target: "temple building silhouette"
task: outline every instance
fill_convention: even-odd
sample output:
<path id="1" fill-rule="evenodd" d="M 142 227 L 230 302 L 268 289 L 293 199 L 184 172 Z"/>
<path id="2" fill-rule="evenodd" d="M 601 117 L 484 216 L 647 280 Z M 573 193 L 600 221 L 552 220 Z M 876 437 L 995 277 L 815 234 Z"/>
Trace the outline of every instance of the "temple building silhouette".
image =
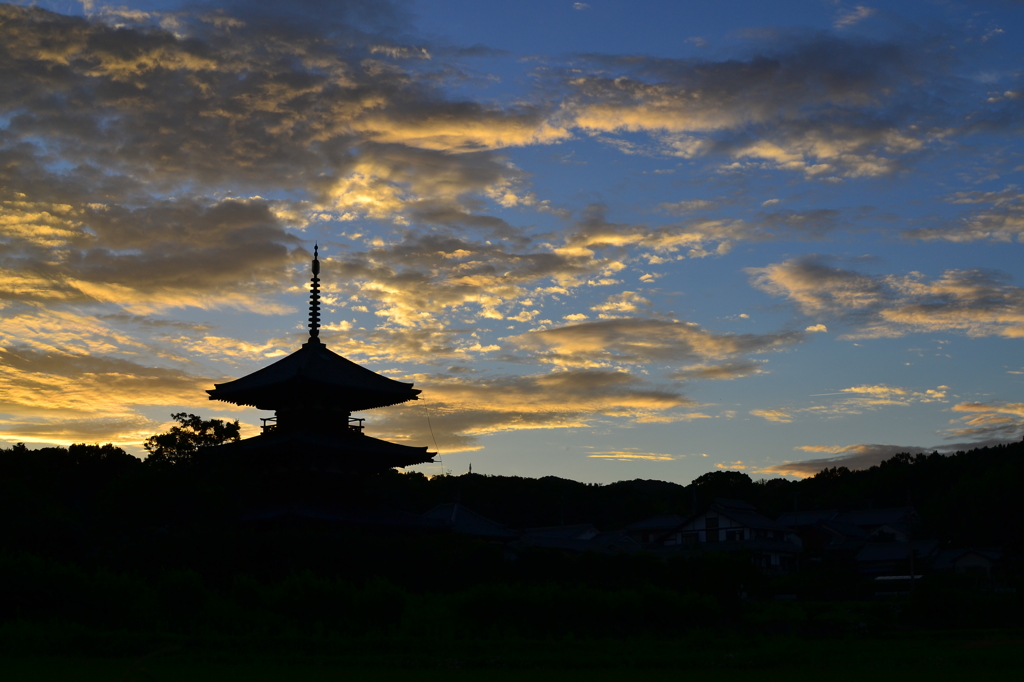
<path id="1" fill-rule="evenodd" d="M 350 416 L 355 412 L 401 404 L 418 398 L 420 391 L 411 384 L 390 379 L 363 367 L 330 350 L 319 338 L 320 308 L 318 247 L 315 246 L 312 270 L 308 340 L 298 350 L 268 366 L 236 380 L 219 384 L 207 391 L 211 399 L 273 411 L 276 416 L 263 419 L 263 432 L 259 435 L 222 447 L 246 461 L 280 471 L 351 474 L 369 473 L 430 462 L 434 454 L 425 447 L 412 447 L 369 437 L 363 431 L 363 419 Z"/>

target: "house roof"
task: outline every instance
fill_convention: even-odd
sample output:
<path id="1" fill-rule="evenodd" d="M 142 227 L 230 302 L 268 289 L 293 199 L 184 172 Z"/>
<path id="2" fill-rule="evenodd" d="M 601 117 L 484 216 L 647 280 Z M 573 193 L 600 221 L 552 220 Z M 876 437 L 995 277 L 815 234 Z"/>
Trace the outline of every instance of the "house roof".
<path id="1" fill-rule="evenodd" d="M 725 508 L 752 511 L 756 511 L 756 507 L 746 502 L 727 498 L 716 498 L 712 501 L 714 505 Z"/>
<path id="2" fill-rule="evenodd" d="M 835 544 L 840 536 L 845 540 L 865 540 L 869 537 L 869 533 L 865 530 L 857 526 L 834 519 L 820 521 L 818 526 L 832 533 L 834 537 L 833 542 Z"/>
<path id="3" fill-rule="evenodd" d="M 680 526 L 684 522 L 681 517 L 674 515 L 663 515 L 653 517 L 627 525 L 624 530 L 629 532 L 652 531 L 670 531 Z"/>
<path id="4" fill-rule="evenodd" d="M 974 555 L 985 559 L 992 563 L 997 562 L 1002 559 L 1003 553 L 1001 549 L 992 549 L 965 548 L 957 549 L 945 550 L 938 552 L 932 560 L 932 567 L 937 570 L 949 569 L 955 567 L 956 563 L 966 556 Z"/>
<path id="5" fill-rule="evenodd" d="M 493 521 L 457 503 L 445 503 L 437 506 L 421 515 L 423 519 L 439 524 L 453 531 L 480 537 L 511 539 L 517 537 L 517 533 L 508 529 L 503 525 Z"/>
<path id="6" fill-rule="evenodd" d="M 532 547 L 577 552 L 591 552 L 605 554 L 610 554 L 623 552 L 632 553 L 641 549 L 640 545 L 630 538 L 623 531 L 608 533 L 601 533 L 588 538 L 575 538 L 525 534 L 513 545 L 522 548 Z"/>
<path id="7" fill-rule="evenodd" d="M 838 510 L 816 510 L 812 511 L 797 511 L 784 513 L 775 520 L 782 525 L 791 527 L 810 526 L 814 525 L 821 521 L 834 519 L 838 514 Z"/>
<path id="8" fill-rule="evenodd" d="M 529 528 L 522 531 L 522 535 L 536 538 L 544 538 L 573 539 L 588 540 L 596 535 L 600 532 L 591 524 L 574 524 L 572 525 L 566 525 L 546 527 Z"/>
<path id="9" fill-rule="evenodd" d="M 938 546 L 938 540 L 925 540 L 910 543 L 904 542 L 893 542 L 871 543 L 866 544 L 856 556 L 855 560 L 860 563 L 875 562 L 883 562 L 909 560 L 913 549 L 915 558 L 924 559 L 934 553 Z"/>
<path id="10" fill-rule="evenodd" d="M 753 538 L 748 540 L 734 541 L 722 541 L 711 544 L 704 544 L 704 551 L 722 552 L 739 551 L 745 550 L 790 553 L 803 553 L 803 545 L 798 539 L 792 540 L 785 540 L 765 538 Z"/>
<path id="11" fill-rule="evenodd" d="M 413 388 L 413 384 L 400 382 L 378 374 L 355 363 L 332 351 L 316 339 L 311 339 L 298 350 L 268 366 L 236 380 L 219 384 L 207 391 L 211 400 L 219 400 L 266 410 L 275 410 L 301 402 L 348 411 L 356 411 L 393 405 L 416 399 L 420 391 Z"/>
<path id="12" fill-rule="evenodd" d="M 717 501 L 709 507 L 708 512 L 714 512 L 727 517 L 742 525 L 750 528 L 782 531 L 786 530 L 785 526 L 764 516 L 758 512 L 750 505 L 742 502 L 743 506 L 726 506 Z"/>
<path id="13" fill-rule="evenodd" d="M 870 534 L 876 537 L 886 534 L 892 534 L 898 536 L 902 536 L 905 538 L 909 536 L 910 528 L 906 523 L 885 523 L 872 530 Z"/>
<path id="14" fill-rule="evenodd" d="M 884 525 L 905 524 L 908 517 L 915 518 L 916 514 L 912 507 L 899 507 L 895 508 L 887 508 L 849 511 L 839 514 L 836 519 L 845 523 L 861 527 L 876 527 Z"/>

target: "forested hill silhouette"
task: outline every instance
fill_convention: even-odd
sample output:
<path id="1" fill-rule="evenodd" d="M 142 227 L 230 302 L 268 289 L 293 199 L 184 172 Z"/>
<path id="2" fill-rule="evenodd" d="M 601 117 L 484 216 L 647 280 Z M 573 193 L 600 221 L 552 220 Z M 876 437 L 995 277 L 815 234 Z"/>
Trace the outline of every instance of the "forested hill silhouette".
<path id="1" fill-rule="evenodd" d="M 780 478 L 756 481 L 741 471 L 715 471 L 702 475 L 688 485 L 640 479 L 597 486 L 554 477 L 532 478 L 472 474 L 428 477 L 421 474 L 391 472 L 332 484 L 316 491 L 321 501 L 421 514 L 439 504 L 457 502 L 490 519 L 513 528 L 589 523 L 608 531 L 660 514 L 686 515 L 720 497 L 747 502 L 772 519 L 787 511 L 825 509 L 846 510 L 914 505 L 929 536 L 964 546 L 999 545 L 1016 554 L 1023 550 L 1024 511 L 1019 501 L 1024 473 L 1024 443 L 1018 442 L 950 454 L 898 454 L 867 470 L 827 469 L 799 482 Z M 73 553 L 115 534 L 203 519 L 230 519 L 259 504 L 263 490 L 258 476 L 237 465 L 205 461 L 201 449 L 189 458 L 151 457 L 142 461 L 111 445 L 77 445 L 31 450 L 20 444 L 0 451 L 0 521 L 4 545 Z"/>

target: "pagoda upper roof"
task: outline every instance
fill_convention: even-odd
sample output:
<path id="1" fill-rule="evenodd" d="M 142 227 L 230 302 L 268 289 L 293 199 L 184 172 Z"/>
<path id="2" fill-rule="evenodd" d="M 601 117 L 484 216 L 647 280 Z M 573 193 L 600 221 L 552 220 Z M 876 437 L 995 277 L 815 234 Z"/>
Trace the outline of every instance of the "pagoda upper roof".
<path id="1" fill-rule="evenodd" d="M 268 366 L 239 379 L 219 384 L 207 391 L 212 399 L 269 410 L 278 410 L 294 405 L 314 405 L 349 411 L 357 411 L 399 404 L 416 399 L 421 390 L 413 389 L 413 384 L 397 381 L 376 373 L 357 364 L 332 351 L 317 339 L 312 338 L 300 349 Z"/>

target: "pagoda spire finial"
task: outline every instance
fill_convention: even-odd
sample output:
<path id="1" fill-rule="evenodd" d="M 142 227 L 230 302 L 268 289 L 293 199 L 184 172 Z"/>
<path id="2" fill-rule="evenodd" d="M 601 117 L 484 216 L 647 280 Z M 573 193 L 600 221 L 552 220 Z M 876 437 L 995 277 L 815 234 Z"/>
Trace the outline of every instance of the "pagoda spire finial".
<path id="1" fill-rule="evenodd" d="M 309 314 L 309 339 L 308 343 L 315 344 L 321 343 L 319 339 L 320 315 L 319 275 L 320 269 L 320 263 L 318 259 L 318 244 L 314 245 L 314 257 L 312 263 L 312 272 Z"/>

